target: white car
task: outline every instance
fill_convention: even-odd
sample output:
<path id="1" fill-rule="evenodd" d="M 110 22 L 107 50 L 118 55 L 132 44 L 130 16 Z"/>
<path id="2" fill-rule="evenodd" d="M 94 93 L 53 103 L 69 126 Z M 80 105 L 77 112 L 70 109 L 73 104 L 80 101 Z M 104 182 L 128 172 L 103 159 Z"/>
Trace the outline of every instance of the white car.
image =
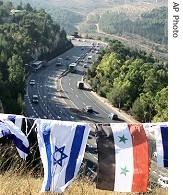
<path id="1" fill-rule="evenodd" d="M 83 68 L 87 68 L 87 64 L 83 64 Z"/>
<path id="2" fill-rule="evenodd" d="M 158 185 L 160 185 L 160 187 L 164 188 L 168 188 L 168 177 L 165 177 L 160 175 L 159 174 L 160 178 L 158 178 L 158 183 L 157 181 Z"/>
<path id="3" fill-rule="evenodd" d="M 39 101 L 38 95 L 33 95 L 32 98 L 32 103 L 38 103 Z"/>
<path id="4" fill-rule="evenodd" d="M 35 85 L 35 80 L 30 80 L 29 84 L 31 85 Z"/>
<path id="5" fill-rule="evenodd" d="M 56 65 L 57 66 L 61 66 L 62 64 L 62 58 L 58 57 L 60 58 L 57 58 Z"/>
<path id="6" fill-rule="evenodd" d="M 86 112 L 92 113 L 93 111 L 93 110 L 92 106 L 86 106 L 85 109 Z"/>
<path id="7" fill-rule="evenodd" d="M 107 116 L 112 120 L 118 120 L 118 115 L 114 113 L 111 113 Z"/>
<path id="8" fill-rule="evenodd" d="M 157 158 L 157 152 L 156 151 L 153 153 L 153 157 L 156 158 Z"/>

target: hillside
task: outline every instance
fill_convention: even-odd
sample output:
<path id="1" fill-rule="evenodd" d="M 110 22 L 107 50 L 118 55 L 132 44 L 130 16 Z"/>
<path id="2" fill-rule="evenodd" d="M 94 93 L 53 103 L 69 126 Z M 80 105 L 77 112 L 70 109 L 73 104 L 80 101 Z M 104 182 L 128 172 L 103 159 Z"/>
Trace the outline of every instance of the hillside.
<path id="1" fill-rule="evenodd" d="M 134 37 L 135 42 L 138 42 L 137 45 L 145 45 L 142 47 L 149 47 L 148 50 L 154 53 L 163 51 L 163 56 L 167 55 L 167 38 L 158 39 L 160 37 L 151 37 L 151 35 L 147 35 L 139 32 L 138 28 L 136 33 L 133 29 L 133 21 L 138 20 L 144 12 L 149 12 L 162 6 L 167 7 L 168 5 L 168 0 L 107 0 L 103 1 L 93 0 L 41 0 L 20 0 L 22 1 L 11 0 L 16 6 L 22 2 L 22 4 L 30 3 L 32 7 L 38 9 L 42 8 L 46 10 L 52 17 L 55 22 L 60 25 L 61 29 L 64 28 L 68 34 L 72 34 L 76 31 L 83 35 L 89 34 L 89 36 L 94 36 L 95 33 L 97 36 L 101 36 L 101 33 L 106 33 L 111 34 L 111 32 L 107 31 L 99 25 L 100 33 L 98 32 L 97 25 L 101 16 L 106 12 L 120 13 L 124 13 L 125 17 L 131 21 L 129 26 L 131 26 L 129 30 L 122 33 L 118 32 L 114 34 L 118 36 L 123 38 L 125 37 Z M 151 27 L 150 25 L 146 31 L 151 31 Z M 165 32 L 167 32 L 166 27 L 167 26 L 165 23 Z M 131 38 L 129 38 L 128 41 L 130 45 Z M 161 35 L 163 34 L 163 30 L 161 30 Z M 154 45 L 154 39 L 157 42 Z M 10 0 L 4 0 L 6 2 Z M 162 44 L 160 46 L 156 44 Z M 140 26 L 140 30 L 142 29 Z M 135 25 L 138 26 L 138 24 Z"/>

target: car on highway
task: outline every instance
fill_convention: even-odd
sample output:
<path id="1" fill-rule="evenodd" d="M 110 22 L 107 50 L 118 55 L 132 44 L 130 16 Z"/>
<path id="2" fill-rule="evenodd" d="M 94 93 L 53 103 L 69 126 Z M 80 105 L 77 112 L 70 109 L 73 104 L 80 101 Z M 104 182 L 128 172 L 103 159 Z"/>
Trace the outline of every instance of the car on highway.
<path id="1" fill-rule="evenodd" d="M 156 158 L 157 158 L 157 151 L 153 152 L 153 157 Z"/>
<path id="2" fill-rule="evenodd" d="M 168 187 L 168 177 L 163 177 L 165 176 L 160 175 L 159 179 L 158 177 L 158 182 L 157 182 L 160 187 L 165 188 L 167 189 Z"/>
<path id="3" fill-rule="evenodd" d="M 65 60 L 70 60 L 69 56 L 67 56 L 66 55 Z"/>
<path id="4" fill-rule="evenodd" d="M 98 154 L 97 148 L 92 146 L 93 145 L 87 144 L 86 145 L 85 152 L 92 154 Z"/>
<path id="5" fill-rule="evenodd" d="M 33 79 L 29 81 L 30 86 L 31 85 L 35 85 L 35 79 L 34 81 Z"/>
<path id="6" fill-rule="evenodd" d="M 114 113 L 110 113 L 109 115 L 108 113 L 108 117 L 112 120 L 118 120 L 118 115 Z"/>
<path id="7" fill-rule="evenodd" d="M 83 68 L 87 68 L 87 64 L 85 64 L 87 63 L 83 64 Z"/>
<path id="8" fill-rule="evenodd" d="M 32 103 L 38 103 L 39 101 L 38 95 L 33 95 L 32 98 Z"/>
<path id="9" fill-rule="evenodd" d="M 93 111 L 93 110 L 92 106 L 86 106 L 85 109 L 86 112 L 92 113 Z"/>
<path id="10" fill-rule="evenodd" d="M 60 58 L 57 58 L 56 65 L 57 66 L 61 66 L 62 64 L 62 58 L 58 57 Z"/>

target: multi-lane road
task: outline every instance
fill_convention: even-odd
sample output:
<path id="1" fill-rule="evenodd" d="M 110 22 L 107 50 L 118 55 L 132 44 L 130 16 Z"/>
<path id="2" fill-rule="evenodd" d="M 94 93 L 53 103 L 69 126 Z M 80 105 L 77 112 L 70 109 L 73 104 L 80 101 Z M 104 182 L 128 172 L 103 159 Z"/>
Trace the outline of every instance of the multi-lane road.
<path id="1" fill-rule="evenodd" d="M 100 123 L 123 122 L 127 122 L 122 117 L 117 121 L 112 121 L 108 116 L 109 112 L 110 113 L 115 111 L 109 107 L 97 98 L 92 93 L 87 85 L 85 85 L 85 89 L 78 89 L 77 85 L 77 81 L 81 80 L 86 70 L 82 65 L 87 62 L 87 56 L 92 56 L 93 61 L 97 59 L 97 53 L 91 51 L 92 43 L 97 41 L 81 41 L 73 40 L 74 47 L 66 52 L 59 56 L 57 56 L 63 58 L 61 66 L 56 66 L 57 58 L 53 59 L 47 63 L 46 67 L 42 68 L 36 72 L 32 72 L 29 77 L 27 83 L 27 92 L 25 98 L 25 112 L 26 116 L 34 118 L 40 118 L 57 119 L 65 121 L 82 121 Z M 167 176 L 167 169 L 161 169 L 157 168 L 155 159 L 152 159 L 151 164 L 151 180 L 156 184 L 159 175 Z M 84 62 L 78 63 L 76 72 L 73 73 L 66 71 L 69 64 L 78 60 L 80 57 Z M 86 151 L 85 156 L 88 159 L 92 159 L 93 162 L 97 163 L 97 156 L 94 154 Z M 96 138 L 92 136 L 90 140 L 88 140 L 88 144 L 96 148 Z M 94 113 L 88 113 L 83 109 L 87 106 L 92 106 Z M 38 95 L 39 102 L 37 104 L 31 102 L 33 95 Z M 31 80 L 35 80 L 35 85 L 30 85 L 29 82 Z M 87 66 L 92 66 L 88 62 Z M 154 147 L 154 143 L 150 145 Z M 101 48 L 101 42 L 100 45 Z"/>
<path id="2" fill-rule="evenodd" d="M 93 41 L 77 41 L 73 41 L 74 47 L 58 57 L 61 57 L 63 62 L 62 66 L 56 66 L 56 58 L 49 61 L 46 67 L 42 68 L 36 72 L 32 72 L 28 79 L 27 86 L 27 92 L 25 98 L 26 105 L 25 110 L 25 114 L 30 117 L 35 117 L 64 120 L 75 121 L 105 122 L 111 122 L 111 119 L 107 117 L 109 113 L 113 112 L 113 111 L 93 96 L 89 89 L 85 84 L 85 89 L 82 90 L 77 88 L 77 81 L 81 80 L 87 68 L 83 68 L 83 64 L 87 62 L 87 56 L 92 56 L 92 60 L 96 60 L 97 56 L 96 51 L 91 51 Z M 76 72 L 73 73 L 69 72 L 64 76 L 61 76 L 62 74 L 67 68 L 70 63 L 75 62 L 78 58 L 83 59 L 83 62 L 78 63 Z M 38 95 L 39 102 L 36 104 L 31 101 L 33 95 Z M 86 106 L 92 106 L 94 113 L 87 113 L 85 110 Z M 29 82 L 31 80 L 35 80 L 35 85 L 30 85 Z M 86 65 L 91 67 L 91 62 Z M 116 122 L 124 121 L 123 119 Z M 102 45 L 100 42 L 100 48 Z"/>

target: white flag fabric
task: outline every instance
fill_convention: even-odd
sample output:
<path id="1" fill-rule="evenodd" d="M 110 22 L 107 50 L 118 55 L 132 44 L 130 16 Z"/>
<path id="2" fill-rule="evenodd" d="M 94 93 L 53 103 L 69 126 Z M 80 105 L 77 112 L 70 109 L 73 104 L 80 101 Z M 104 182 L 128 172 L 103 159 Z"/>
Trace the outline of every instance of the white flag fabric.
<path id="1" fill-rule="evenodd" d="M 159 123 L 144 123 L 143 125 L 145 129 L 147 134 L 152 134 L 156 142 L 157 160 L 157 166 L 160 167 L 168 167 L 168 122 L 163 122 Z"/>
<path id="2" fill-rule="evenodd" d="M 155 132 L 156 140 L 157 157 L 157 166 L 160 167 L 168 167 L 168 125 L 158 125 L 153 127 Z"/>
<path id="3" fill-rule="evenodd" d="M 20 115 L 8 114 L 4 114 L 0 113 L 0 119 L 6 119 L 12 121 L 20 130 L 22 127 L 22 122 L 23 118 L 26 118 L 24 116 Z"/>
<path id="4" fill-rule="evenodd" d="M 43 192 L 48 191 L 59 192 L 63 192 L 67 186 L 71 183 L 76 176 L 79 170 L 81 163 L 83 159 L 86 145 L 90 129 L 89 125 L 85 123 L 70 122 L 64 121 L 52 120 L 38 119 L 34 122 L 37 124 L 37 135 L 40 153 L 44 169 L 44 179 L 41 191 Z"/>
<path id="5" fill-rule="evenodd" d="M 4 118 L 0 116 L 0 138 L 3 137 L 7 137 L 13 140 L 14 143 L 21 158 L 26 159 L 27 156 L 29 152 L 29 143 L 27 138 L 23 132 L 22 132 L 20 128 L 19 128 L 11 121 L 7 119 L 2 119 Z"/>

